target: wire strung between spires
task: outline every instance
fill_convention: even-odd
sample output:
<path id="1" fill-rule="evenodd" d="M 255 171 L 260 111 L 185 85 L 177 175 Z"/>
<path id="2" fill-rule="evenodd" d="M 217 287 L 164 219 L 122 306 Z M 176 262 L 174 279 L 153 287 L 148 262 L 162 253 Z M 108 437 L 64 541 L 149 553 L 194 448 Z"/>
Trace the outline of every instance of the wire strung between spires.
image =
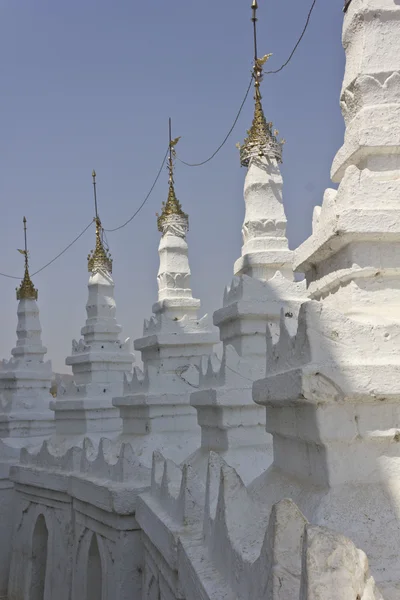
<path id="1" fill-rule="evenodd" d="M 276 74 L 282 71 L 289 63 L 293 57 L 303 38 L 308 28 L 313 11 L 316 4 L 317 0 L 313 0 L 312 4 L 308 13 L 305 25 L 301 34 L 299 38 L 287 60 L 279 69 L 264 72 L 265 76 L 266 75 Z"/>
<path id="2" fill-rule="evenodd" d="M 67 246 L 57 255 L 50 261 L 31 275 L 32 277 L 43 271 L 45 269 L 52 264 L 66 252 L 81 238 L 92 225 L 94 221 L 92 219 L 90 222 L 78 236 Z"/>
<path id="3" fill-rule="evenodd" d="M 30 275 L 33 277 L 45 269 L 52 264 L 73 246 L 84 234 L 90 228 L 93 223 L 93 219 L 90 222 L 78 236 L 70 243 L 58 254 L 54 258 L 39 269 Z M 21 280 L 23 276 L 15 276 L 7 274 L 0 272 L 0 276 L 8 278 L 17 280 Z"/>
<path id="4" fill-rule="evenodd" d="M 239 119 L 241 113 L 247 100 L 252 85 L 253 77 L 253 73 L 245 96 L 238 113 L 231 128 L 222 143 L 212 155 L 207 159 L 198 163 L 189 163 L 180 159 L 177 155 L 177 160 L 183 164 L 190 167 L 199 167 L 209 162 L 216 156 L 226 143 L 233 131 Z M 308 28 L 313 10 L 316 4 L 317 0 L 313 0 L 312 4 L 309 11 L 304 28 L 289 57 L 278 69 L 264 72 L 264 75 L 276 74 L 282 71 L 290 62 L 297 50 Z"/>
<path id="5" fill-rule="evenodd" d="M 202 166 L 212 160 L 220 151 L 228 140 L 236 125 L 246 102 L 252 85 L 253 75 L 252 76 L 247 91 L 232 126 L 223 141 L 213 154 L 207 159 L 198 163 L 189 163 L 177 157 L 177 160 L 183 164 L 190 167 L 195 167 Z M 289 57 L 278 69 L 265 72 L 266 75 L 276 74 L 282 71 L 290 62 L 298 48 L 308 28 L 317 0 L 313 0 L 312 4 L 308 13 L 304 28 Z M 160 176 L 168 154 L 169 149 L 167 149 L 155 180 L 144 200 L 132 216 L 124 224 L 112 229 L 103 229 L 104 232 L 114 232 L 123 228 L 131 222 L 143 208 L 149 199 L 157 183 Z M 66 252 L 80 239 L 93 223 L 92 220 L 79 235 L 74 240 L 49 262 L 31 275 L 34 276 L 41 272 L 52 264 Z M 20 280 L 21 276 L 14 276 L 0 272 L 0 276 L 16 280 Z M 347 0 L 347 4 L 345 4 L 345 11 L 347 9 L 351 1 Z"/>
<path id="6" fill-rule="evenodd" d="M 115 228 L 109 229 L 104 229 L 105 232 L 113 232 L 117 231 L 121 229 L 130 223 L 139 213 L 145 205 L 150 197 L 157 183 L 163 169 L 167 156 L 169 152 L 169 146 L 164 156 L 160 167 L 156 177 L 148 193 L 142 203 L 131 217 L 125 222 L 121 225 Z"/>
<path id="7" fill-rule="evenodd" d="M 245 104 L 252 86 L 253 74 L 252 74 L 246 93 L 232 126 L 221 144 L 209 158 L 199 163 L 189 163 L 184 161 L 177 156 L 177 160 L 183 164 L 187 166 L 194 167 L 202 166 L 207 163 L 211 161 L 219 152 L 223 147 L 229 138 L 233 131 L 237 123 Z"/>
<path id="8" fill-rule="evenodd" d="M 160 176 L 166 160 L 169 150 L 168 148 L 163 158 L 162 163 L 155 179 L 147 195 L 142 203 L 132 216 L 125 223 L 118 227 L 113 229 L 103 229 L 103 232 L 113 232 L 123 228 L 132 221 L 144 206 L 150 197 L 153 190 Z M 45 269 L 52 264 L 73 246 L 84 234 L 89 228 L 93 224 L 94 220 L 91 221 L 84 229 L 75 239 L 50 261 L 43 266 L 31 275 L 32 277 L 43 271 Z M 15 276 L 7 274 L 0 272 L 0 276 L 12 279 L 21 280 L 21 276 Z M 108 245 L 107 238 L 106 239 L 107 246 Z M 97 213 L 97 206 L 96 208 L 96 215 Z"/>

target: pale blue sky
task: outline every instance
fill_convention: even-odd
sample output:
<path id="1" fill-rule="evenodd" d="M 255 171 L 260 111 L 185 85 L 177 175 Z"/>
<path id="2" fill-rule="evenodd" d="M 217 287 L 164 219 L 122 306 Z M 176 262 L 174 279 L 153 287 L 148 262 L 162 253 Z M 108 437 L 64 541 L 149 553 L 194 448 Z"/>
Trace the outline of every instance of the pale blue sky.
<path id="1" fill-rule="evenodd" d="M 247 88 L 252 62 L 251 0 L 157 0 L 142 2 L 135 0 L 0 0 L 1 95 L 0 100 L 1 144 L 0 181 L 1 214 L 0 229 L 0 271 L 17 275 L 23 271 L 22 258 L 15 250 L 23 244 L 22 216 L 28 219 L 32 271 L 38 269 L 70 242 L 89 222 L 93 214 L 91 172 L 96 168 L 100 211 L 104 227 L 113 228 L 127 219 L 142 201 L 154 179 L 167 144 L 168 116 L 173 118 L 173 134 L 183 136 L 177 150 L 186 161 L 202 161 L 219 145 L 232 123 Z M 262 89 L 265 113 L 286 139 L 282 171 L 290 246 L 294 248 L 310 234 L 313 205 L 321 203 L 324 189 L 330 185 L 329 172 L 333 156 L 343 141 L 343 123 L 338 104 L 345 57 L 341 46 L 342 0 L 318 0 L 307 34 L 289 66 L 281 74 L 265 77 Z M 218 156 L 206 166 L 195 169 L 177 165 L 176 192 L 190 218 L 189 247 L 194 295 L 201 298 L 206 313 L 220 307 L 224 286 L 230 282 L 234 260 L 240 255 L 244 169 L 240 167 L 236 141 L 242 141 L 253 117 L 250 97 L 232 136 Z M 156 299 L 157 248 L 159 240 L 155 214 L 168 193 L 166 172 L 140 215 L 122 231 L 107 234 L 113 256 L 118 318 L 125 336 L 138 337 Z M 94 231 L 89 230 L 69 252 L 33 280 L 38 289 L 44 340 L 55 370 L 67 371 L 64 361 L 85 320 L 88 272 L 85 259 L 94 242 Z M 276 68 L 286 59 L 303 27 L 312 0 L 259 0 L 259 54 L 274 52 L 269 67 Z M 16 312 L 15 281 L 0 277 L 2 308 L 0 315 L 0 356 L 8 357 L 15 342 Z"/>

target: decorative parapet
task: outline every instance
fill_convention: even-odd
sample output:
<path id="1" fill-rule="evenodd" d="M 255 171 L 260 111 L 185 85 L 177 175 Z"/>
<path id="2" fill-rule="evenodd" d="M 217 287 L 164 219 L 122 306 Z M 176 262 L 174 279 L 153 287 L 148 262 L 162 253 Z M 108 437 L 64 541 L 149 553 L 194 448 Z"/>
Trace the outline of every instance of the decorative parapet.
<path id="1" fill-rule="evenodd" d="M 213 388 L 225 385 L 239 388 L 250 387 L 255 379 L 263 375 L 259 370 L 258 366 L 251 358 L 247 359 L 238 354 L 233 346 L 225 344 L 221 360 L 216 354 L 203 357 L 200 371 L 199 384 L 199 389 Z"/>
<path id="2" fill-rule="evenodd" d="M 20 464 L 38 468 L 59 471 L 101 480 L 113 483 L 144 480 L 144 487 L 149 484 L 150 476 L 149 470 L 141 465 L 140 457 L 136 456 L 130 444 L 113 442 L 103 437 L 97 446 L 92 443 L 90 439 L 85 438 L 81 447 L 76 446 L 68 448 L 64 453 L 50 443 L 52 442 L 45 441 L 39 451 L 33 451 L 25 448 L 21 450 Z"/>
<path id="3" fill-rule="evenodd" d="M 186 526 L 192 524 L 201 522 L 202 508 L 202 501 L 204 497 L 204 487 L 195 472 L 190 465 L 177 466 L 173 461 L 164 458 L 162 454 L 158 452 L 153 452 L 153 458 L 151 480 L 151 496 L 157 500 L 164 511 L 178 524 Z"/>
<path id="4" fill-rule="evenodd" d="M 78 354 L 86 352 L 90 350 L 90 345 L 85 344 L 84 340 L 81 338 L 78 343 L 74 338 L 72 341 L 72 354 Z"/>
<path id="5" fill-rule="evenodd" d="M 326 528 L 310 525 L 306 527 L 302 552 L 303 558 L 300 596 L 300 600 L 318 600 L 322 598 L 329 600 L 352 598 L 363 600 L 384 600 L 370 572 L 366 554 L 361 550 L 357 549 L 351 540 Z"/>
<path id="6" fill-rule="evenodd" d="M 330 379 L 337 389 L 334 398 L 341 389 L 340 395 L 352 397 L 367 397 L 376 398 L 379 392 L 397 399 L 398 395 L 387 375 L 397 370 L 399 362 L 398 353 L 398 337 L 400 333 L 400 324 L 391 321 L 380 323 L 361 320 L 347 316 L 342 313 L 319 302 L 311 300 L 302 304 L 298 319 L 298 328 L 295 336 L 289 333 L 283 310 L 281 314 L 279 338 L 275 344 L 267 336 L 267 355 L 268 377 L 287 373 L 296 369 L 306 369 L 310 376 L 313 372 L 316 377 L 324 376 L 326 380 Z M 262 386 L 262 382 L 256 382 L 254 388 L 256 395 Z M 314 392 L 310 389 L 310 399 Z"/>
<path id="7" fill-rule="evenodd" d="M 123 343 L 118 340 L 113 340 L 107 341 L 106 347 L 100 349 L 105 349 L 106 352 L 111 352 L 120 351 L 125 352 L 132 353 L 132 342 L 131 338 L 127 338 Z M 81 338 L 78 343 L 74 338 L 72 341 L 72 354 L 84 354 L 89 352 L 93 349 L 98 352 L 99 343 L 94 344 L 86 344 L 83 338 Z M 103 347 L 106 343 L 103 341 Z"/>
<path id="8" fill-rule="evenodd" d="M 209 600 L 214 597 L 208 590 L 222 590 L 241 600 L 309 600 L 345 598 L 364 600 L 383 600 L 381 595 L 369 570 L 367 556 L 348 539 L 325 528 L 310 525 L 291 499 L 284 499 L 274 504 L 269 514 L 265 512 L 265 505 L 252 497 L 236 472 L 217 455 L 211 452 L 208 469 L 204 514 L 203 542 L 193 541 L 194 536 L 183 535 L 178 543 L 178 569 L 180 581 L 186 597 L 195 597 L 202 590 L 202 598 Z"/>
<path id="9" fill-rule="evenodd" d="M 132 377 L 130 377 L 126 374 L 124 374 L 123 391 L 123 396 L 135 393 L 143 392 L 147 390 L 149 385 L 149 380 L 148 371 L 146 368 L 143 372 L 139 367 L 134 367 Z"/>
<path id="10" fill-rule="evenodd" d="M 48 360 L 40 362 L 34 362 L 26 357 L 12 357 L 9 359 L 2 359 L 0 362 L 0 372 L 5 373 L 9 372 L 10 376 L 14 373 L 15 377 L 19 377 L 22 370 L 21 377 L 24 372 L 29 372 L 30 374 L 37 373 L 39 379 L 41 375 L 47 380 L 52 374 L 52 365 L 51 360 Z"/>
<path id="11" fill-rule="evenodd" d="M 164 334 L 174 334 L 172 335 L 190 333 L 210 333 L 210 320 L 207 314 L 198 320 L 188 315 L 182 316 L 184 317 L 172 319 L 160 312 L 149 318 L 144 320 L 143 332 L 143 336 L 161 333 Z"/>

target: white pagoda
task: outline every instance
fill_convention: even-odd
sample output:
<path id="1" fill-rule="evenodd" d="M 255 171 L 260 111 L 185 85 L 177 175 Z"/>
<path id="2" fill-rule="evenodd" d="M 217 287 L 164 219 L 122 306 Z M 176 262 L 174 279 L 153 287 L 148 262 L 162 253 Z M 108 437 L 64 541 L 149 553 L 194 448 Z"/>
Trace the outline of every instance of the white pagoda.
<path id="1" fill-rule="evenodd" d="M 121 394 L 125 375 L 131 372 L 134 358 L 130 350 L 130 340 L 120 341 L 121 326 L 116 322 L 116 305 L 114 297 L 114 282 L 112 276 L 112 260 L 104 245 L 102 224 L 97 212 L 96 183 L 96 174 L 93 170 L 93 178 L 96 214 L 95 218 L 96 238 L 95 249 L 88 255 L 88 270 L 90 274 L 88 285 L 88 300 L 86 305 L 87 321 L 81 331 L 83 338 L 78 342 L 72 341 L 72 353 L 66 360 L 66 364 L 72 367 L 73 381 L 59 387 L 57 398 L 50 404 L 55 413 L 56 435 L 54 442 L 56 446 L 72 445 L 87 436 L 98 440 L 102 436 L 116 436 L 122 431 L 122 423 L 118 410 L 112 405 L 112 398 Z"/>
<path id="2" fill-rule="evenodd" d="M 0 598 L 5 597 L 7 590 L 14 502 L 14 487 L 9 475 L 11 466 L 18 461 L 21 449 L 25 447 L 36 448 L 54 432 L 54 416 L 49 407 L 51 398 L 50 391 L 53 376 L 51 362 L 44 360 L 47 349 L 43 346 L 41 338 L 41 327 L 37 302 L 38 292 L 32 282 L 29 271 L 29 260 L 26 231 L 26 218 L 24 217 L 25 248 L 19 251 L 25 256 L 25 270 L 23 279 L 17 291 L 18 308 L 17 341 L 11 352 L 12 358 L 0 362 L 0 540 Z"/>

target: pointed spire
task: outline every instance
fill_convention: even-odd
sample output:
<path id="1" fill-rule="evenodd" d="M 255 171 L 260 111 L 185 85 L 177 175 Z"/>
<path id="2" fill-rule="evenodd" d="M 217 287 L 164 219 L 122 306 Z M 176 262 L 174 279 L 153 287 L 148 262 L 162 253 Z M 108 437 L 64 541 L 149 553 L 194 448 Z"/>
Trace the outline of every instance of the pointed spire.
<path id="1" fill-rule="evenodd" d="M 112 261 L 110 253 L 105 249 L 102 238 L 103 229 L 100 218 L 98 214 L 96 184 L 96 173 L 93 169 L 92 175 L 94 192 L 95 216 L 94 220 L 96 225 L 96 243 L 95 248 L 88 256 L 88 271 L 93 274 L 98 271 L 104 271 L 112 273 Z"/>
<path id="2" fill-rule="evenodd" d="M 257 11 L 258 7 L 257 0 L 253 0 L 252 5 L 252 14 L 254 45 L 254 62 L 253 73 L 255 92 L 254 98 L 255 105 L 253 121 L 247 137 L 242 145 L 237 145 L 240 151 L 241 166 L 248 166 L 252 158 L 257 157 L 265 157 L 282 163 L 282 146 L 283 142 L 278 141 L 277 136 L 279 132 L 273 130 L 271 122 L 267 122 L 263 111 L 260 87 L 263 77 L 263 67 L 272 54 L 265 55 L 263 58 L 258 58 L 257 41 Z"/>
<path id="3" fill-rule="evenodd" d="M 183 211 L 180 203 L 176 196 L 174 186 L 174 165 L 173 161 L 176 155 L 175 147 L 181 138 L 179 137 L 172 139 L 171 126 L 171 119 L 169 119 L 169 157 L 168 161 L 169 181 L 169 190 L 167 202 L 162 204 L 162 211 L 157 221 L 159 231 L 164 234 L 165 230 L 165 227 L 168 221 L 168 219 L 172 214 L 182 218 L 188 224 L 188 216 Z"/>
<path id="4" fill-rule="evenodd" d="M 25 256 L 25 268 L 24 277 L 19 288 L 17 288 L 16 292 L 17 300 L 30 299 L 37 300 L 38 296 L 38 292 L 35 288 L 31 280 L 29 272 L 29 267 L 27 243 L 27 227 L 26 225 L 27 221 L 25 217 L 23 217 L 25 246 L 24 250 L 19 249 L 18 251 Z"/>

